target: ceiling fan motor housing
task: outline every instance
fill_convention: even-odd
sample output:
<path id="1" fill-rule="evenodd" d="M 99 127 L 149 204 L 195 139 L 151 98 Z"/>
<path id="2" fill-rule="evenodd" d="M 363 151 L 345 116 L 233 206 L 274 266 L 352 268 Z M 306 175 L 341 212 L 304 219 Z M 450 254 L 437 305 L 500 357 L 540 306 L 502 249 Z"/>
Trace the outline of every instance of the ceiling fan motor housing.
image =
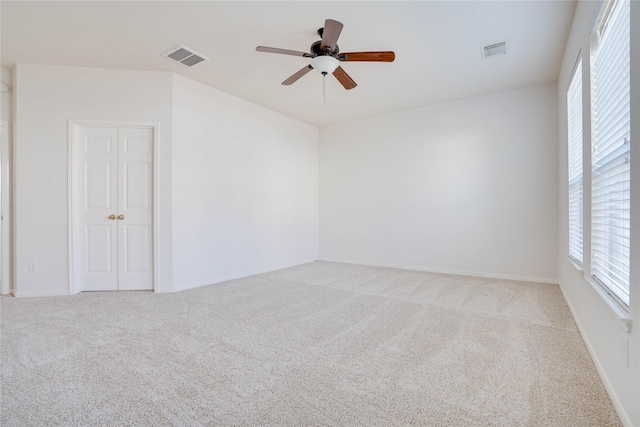
<path id="1" fill-rule="evenodd" d="M 335 57 L 338 55 L 339 51 L 339 47 L 336 43 L 334 50 L 330 52 L 326 52 L 321 49 L 321 45 L 322 41 L 321 40 L 312 44 L 310 48 L 310 53 L 317 56 L 329 55 Z"/>

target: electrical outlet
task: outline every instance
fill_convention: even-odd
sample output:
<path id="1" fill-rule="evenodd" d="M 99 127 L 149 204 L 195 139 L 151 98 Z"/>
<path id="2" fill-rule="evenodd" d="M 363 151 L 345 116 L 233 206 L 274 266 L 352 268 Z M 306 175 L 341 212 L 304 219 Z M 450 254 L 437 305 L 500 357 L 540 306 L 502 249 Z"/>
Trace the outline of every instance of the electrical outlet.
<path id="1" fill-rule="evenodd" d="M 437 247 L 435 251 L 436 255 L 441 256 L 442 254 L 442 249 L 441 247 Z"/>
<path id="2" fill-rule="evenodd" d="M 398 252 L 400 251 L 400 247 L 399 244 L 395 244 L 394 247 L 394 252 Z"/>
<path id="3" fill-rule="evenodd" d="M 36 261 L 30 261 L 29 264 L 29 272 L 37 272 L 38 270 L 38 262 Z"/>

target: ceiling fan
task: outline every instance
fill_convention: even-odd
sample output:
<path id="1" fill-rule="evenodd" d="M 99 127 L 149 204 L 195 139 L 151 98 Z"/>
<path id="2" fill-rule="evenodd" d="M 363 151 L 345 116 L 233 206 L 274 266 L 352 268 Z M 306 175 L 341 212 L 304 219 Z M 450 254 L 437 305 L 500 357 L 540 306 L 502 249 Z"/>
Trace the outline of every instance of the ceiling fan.
<path id="1" fill-rule="evenodd" d="M 344 24 L 331 19 L 326 19 L 324 27 L 317 30 L 321 40 L 311 44 L 310 53 L 263 46 L 256 47 L 257 51 L 262 52 L 283 54 L 311 58 L 311 63 L 295 73 L 281 84 L 286 85 L 291 85 L 314 68 L 324 77 L 331 72 L 347 91 L 357 86 L 356 82 L 344 71 L 339 62 L 359 61 L 374 62 L 393 62 L 396 54 L 392 51 L 359 52 L 341 53 L 337 44 L 338 39 Z"/>

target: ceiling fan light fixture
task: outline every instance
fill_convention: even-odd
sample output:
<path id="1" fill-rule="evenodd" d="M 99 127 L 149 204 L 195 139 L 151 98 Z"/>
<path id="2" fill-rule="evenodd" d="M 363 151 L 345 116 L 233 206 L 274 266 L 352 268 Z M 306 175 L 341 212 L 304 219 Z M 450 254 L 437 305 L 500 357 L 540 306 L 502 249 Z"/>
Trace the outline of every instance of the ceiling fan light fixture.
<path id="1" fill-rule="evenodd" d="M 339 61 L 335 58 L 331 56 L 318 56 L 311 59 L 311 64 L 312 68 L 318 72 L 323 75 L 332 74 L 339 65 Z"/>

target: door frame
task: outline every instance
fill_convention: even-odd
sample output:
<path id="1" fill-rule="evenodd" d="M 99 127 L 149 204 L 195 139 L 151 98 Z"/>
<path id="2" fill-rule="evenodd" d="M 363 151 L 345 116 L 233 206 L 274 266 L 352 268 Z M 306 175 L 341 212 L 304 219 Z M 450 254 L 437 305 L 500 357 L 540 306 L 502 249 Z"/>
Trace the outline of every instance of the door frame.
<path id="1" fill-rule="evenodd" d="M 78 256 L 80 249 L 78 215 L 79 211 L 78 204 L 80 184 L 76 168 L 79 167 L 80 148 L 79 132 L 81 127 L 145 128 L 151 129 L 153 134 L 152 155 L 152 195 L 153 199 L 152 206 L 152 273 L 152 283 L 153 291 L 157 291 L 158 269 L 158 218 L 159 208 L 158 185 L 158 134 L 159 122 L 106 121 L 69 119 L 68 126 L 68 252 L 69 294 L 76 294 L 82 291 L 82 287 L 79 281 L 78 267 L 79 268 Z"/>
<path id="2" fill-rule="evenodd" d="M 1 143 L 0 150 L 1 174 L 2 172 L 0 191 L 0 214 L 2 217 L 0 235 L 0 255 L 1 285 L 0 294 L 6 295 L 14 292 L 12 276 L 13 267 L 12 262 L 12 212 L 11 193 L 13 180 L 11 170 L 11 146 L 10 142 L 11 134 L 10 123 L 7 121 L 0 121 Z"/>

